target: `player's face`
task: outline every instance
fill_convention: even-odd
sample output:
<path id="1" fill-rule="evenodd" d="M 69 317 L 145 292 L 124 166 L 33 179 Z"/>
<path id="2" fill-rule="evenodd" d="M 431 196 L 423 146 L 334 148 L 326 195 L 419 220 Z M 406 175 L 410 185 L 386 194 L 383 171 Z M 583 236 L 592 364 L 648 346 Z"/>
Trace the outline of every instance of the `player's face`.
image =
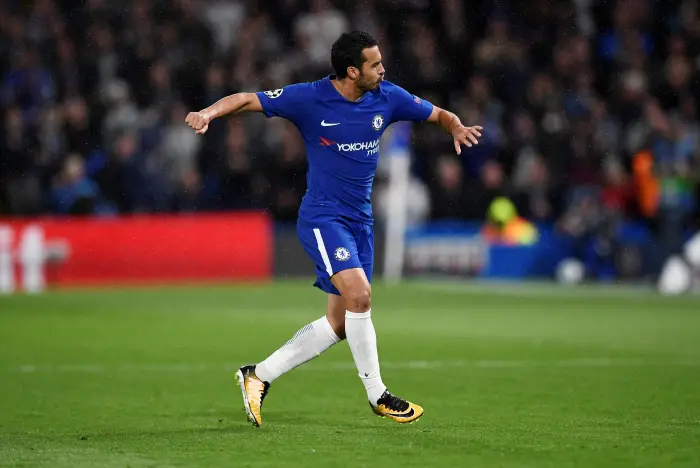
<path id="1" fill-rule="evenodd" d="M 385 70 L 382 63 L 382 57 L 377 45 L 363 50 L 364 60 L 360 76 L 357 81 L 357 86 L 362 90 L 369 91 L 376 89 L 384 78 Z"/>

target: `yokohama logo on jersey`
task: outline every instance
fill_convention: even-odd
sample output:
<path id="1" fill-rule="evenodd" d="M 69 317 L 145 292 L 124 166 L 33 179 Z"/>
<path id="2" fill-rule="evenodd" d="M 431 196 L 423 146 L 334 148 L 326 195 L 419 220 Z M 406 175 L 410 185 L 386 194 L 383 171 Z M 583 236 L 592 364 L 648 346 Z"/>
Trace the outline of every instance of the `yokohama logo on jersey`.
<path id="1" fill-rule="evenodd" d="M 353 152 L 366 150 L 368 155 L 375 154 L 379 152 L 379 148 L 380 138 L 372 141 L 349 143 L 336 143 L 337 149 L 343 152 Z"/>

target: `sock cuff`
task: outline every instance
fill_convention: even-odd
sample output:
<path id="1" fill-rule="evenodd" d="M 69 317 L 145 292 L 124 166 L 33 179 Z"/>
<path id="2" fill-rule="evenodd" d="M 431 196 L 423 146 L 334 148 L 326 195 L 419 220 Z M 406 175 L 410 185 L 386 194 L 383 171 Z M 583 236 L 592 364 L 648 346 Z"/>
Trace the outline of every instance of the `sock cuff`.
<path id="1" fill-rule="evenodd" d="M 345 315 L 346 319 L 350 318 L 351 319 L 363 319 L 370 318 L 371 316 L 371 309 L 366 312 L 362 313 L 360 313 L 352 312 L 347 310 Z"/>
<path id="2" fill-rule="evenodd" d="M 331 325 L 326 316 L 323 316 L 314 322 L 314 324 L 322 328 L 331 338 L 336 344 L 341 341 L 333 329 Z"/>

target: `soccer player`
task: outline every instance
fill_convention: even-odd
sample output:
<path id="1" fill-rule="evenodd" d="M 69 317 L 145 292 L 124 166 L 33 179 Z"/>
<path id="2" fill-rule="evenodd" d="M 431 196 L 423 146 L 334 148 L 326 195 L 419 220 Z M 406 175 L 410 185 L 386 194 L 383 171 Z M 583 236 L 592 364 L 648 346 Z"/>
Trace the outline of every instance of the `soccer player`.
<path id="1" fill-rule="evenodd" d="M 304 140 L 308 157 L 307 190 L 298 213 L 297 232 L 304 249 L 316 264 L 316 286 L 328 295 L 326 315 L 302 328 L 285 344 L 260 363 L 241 367 L 237 373 L 248 418 L 256 426 L 261 426 L 261 407 L 272 382 L 290 370 L 314 358 L 346 338 L 372 410 L 378 415 L 403 423 L 413 422 L 424 414 L 422 407 L 390 393 L 381 378 L 376 336 L 371 316 L 371 287 L 374 237 L 370 195 L 378 161 L 380 137 L 389 124 L 399 121 L 428 121 L 438 124 L 453 137 L 455 150 L 460 155 L 462 143 L 468 147 L 478 143 L 481 127 L 465 127 L 457 116 L 409 93 L 400 87 L 384 80 L 385 71 L 377 41 L 367 33 L 354 31 L 342 34 L 332 47 L 331 60 L 335 73 L 315 82 L 293 84 L 280 89 L 254 93 L 239 93 L 228 96 L 201 111 L 189 113 L 185 121 L 199 134 L 205 134 L 212 119 L 239 112 L 263 112 L 267 117 L 282 116 L 295 124 Z"/>

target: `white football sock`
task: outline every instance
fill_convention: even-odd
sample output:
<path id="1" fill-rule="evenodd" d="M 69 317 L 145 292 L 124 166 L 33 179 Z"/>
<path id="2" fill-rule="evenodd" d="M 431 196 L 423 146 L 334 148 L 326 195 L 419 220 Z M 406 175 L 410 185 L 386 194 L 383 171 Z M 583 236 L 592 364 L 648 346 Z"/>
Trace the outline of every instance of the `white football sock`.
<path id="1" fill-rule="evenodd" d="M 378 400 L 384 392 L 386 388 L 381 379 L 377 347 L 377 342 L 375 330 L 371 318 L 371 310 L 364 313 L 358 313 L 346 311 L 345 322 L 345 328 L 346 338 L 361 379 L 365 387 L 369 401 L 375 406 Z"/>
<path id="2" fill-rule="evenodd" d="M 256 366 L 255 373 L 260 380 L 267 382 L 271 382 L 285 373 L 302 364 L 316 357 L 341 340 L 334 332 L 325 316 L 301 328 L 289 341 L 263 361 Z"/>

